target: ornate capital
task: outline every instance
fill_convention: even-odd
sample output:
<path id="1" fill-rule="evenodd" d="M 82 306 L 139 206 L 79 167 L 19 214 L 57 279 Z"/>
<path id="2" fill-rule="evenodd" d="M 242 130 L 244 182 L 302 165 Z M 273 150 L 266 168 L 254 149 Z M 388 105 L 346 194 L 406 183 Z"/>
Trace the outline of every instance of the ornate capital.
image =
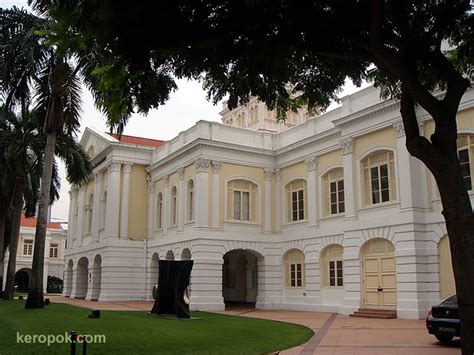
<path id="1" fill-rule="evenodd" d="M 281 172 L 279 168 L 277 168 L 273 170 L 274 173 L 277 181 L 281 181 Z"/>
<path id="2" fill-rule="evenodd" d="M 342 149 L 344 155 L 353 153 L 353 140 L 352 136 L 347 138 L 340 141 L 340 145 Z"/>
<path id="3" fill-rule="evenodd" d="M 405 136 L 405 132 L 403 122 L 400 121 L 393 124 L 393 126 L 396 138 L 400 138 L 404 136 Z"/>
<path id="4" fill-rule="evenodd" d="M 185 173 L 185 169 L 183 168 L 179 168 L 178 170 L 178 174 L 179 180 L 184 180 Z"/>
<path id="5" fill-rule="evenodd" d="M 207 172 L 210 164 L 210 161 L 205 159 L 199 159 L 195 161 L 195 164 L 196 172 Z"/>
<path id="6" fill-rule="evenodd" d="M 168 187 L 169 185 L 169 176 L 165 176 L 164 178 L 163 176 L 164 187 Z"/>
<path id="7" fill-rule="evenodd" d="M 131 172 L 132 164 L 130 163 L 123 163 L 122 166 L 122 171 L 125 173 L 129 173 Z"/>
<path id="8" fill-rule="evenodd" d="M 271 181 L 273 174 L 274 174 L 274 170 L 270 168 L 264 168 L 265 180 L 267 181 Z"/>
<path id="9" fill-rule="evenodd" d="M 108 165 L 108 171 L 109 173 L 114 172 L 120 172 L 121 167 L 121 163 L 113 161 Z"/>
<path id="10" fill-rule="evenodd" d="M 222 162 L 218 161 L 212 161 L 212 165 L 213 173 L 215 174 L 219 174 L 220 170 L 222 166 Z"/>
<path id="11" fill-rule="evenodd" d="M 151 181 L 151 175 L 149 174 L 148 173 L 146 179 L 147 183 L 150 183 Z"/>
<path id="12" fill-rule="evenodd" d="M 305 158 L 305 163 L 308 171 L 312 171 L 316 170 L 316 162 L 314 157 L 306 159 Z"/>

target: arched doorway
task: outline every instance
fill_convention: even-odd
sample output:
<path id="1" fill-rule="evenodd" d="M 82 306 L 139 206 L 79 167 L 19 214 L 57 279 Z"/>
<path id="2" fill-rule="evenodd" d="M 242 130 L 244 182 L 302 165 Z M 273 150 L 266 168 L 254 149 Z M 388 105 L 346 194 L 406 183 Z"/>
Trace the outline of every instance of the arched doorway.
<path id="1" fill-rule="evenodd" d="M 28 292 L 30 276 L 31 274 L 31 269 L 26 268 L 18 270 L 15 274 L 15 286 L 17 286 L 16 291 L 19 292 Z"/>
<path id="2" fill-rule="evenodd" d="M 441 299 L 445 299 L 450 297 L 456 294 L 455 282 L 452 264 L 450 247 L 449 240 L 447 235 L 440 239 L 438 246 L 439 252 L 439 271 L 440 293 Z"/>
<path id="3" fill-rule="evenodd" d="M 189 249 L 187 248 L 183 249 L 183 250 L 181 254 L 181 260 L 191 260 L 191 253 Z"/>
<path id="4" fill-rule="evenodd" d="M 93 262 L 92 271 L 92 287 L 91 300 L 94 301 L 98 301 L 99 297 L 100 297 L 101 287 L 101 266 L 102 260 L 100 255 L 96 255 Z"/>
<path id="5" fill-rule="evenodd" d="M 69 259 L 65 273 L 65 277 L 64 294 L 65 297 L 70 297 L 72 291 L 73 275 L 73 261 Z"/>
<path id="6" fill-rule="evenodd" d="M 239 249 L 230 251 L 224 255 L 223 272 L 223 285 L 222 289 L 224 302 L 227 306 L 238 305 L 255 306 L 258 292 L 258 264 L 264 257 L 252 251 Z"/>
<path id="7" fill-rule="evenodd" d="M 397 304 L 396 266 L 395 257 L 395 249 L 392 243 L 386 239 L 376 238 L 365 243 L 361 249 L 361 258 L 363 285 L 362 286 L 362 304 L 364 308 L 396 310 Z"/>
<path id="8" fill-rule="evenodd" d="M 77 267 L 76 284 L 76 294 L 73 296 L 78 299 L 85 299 L 88 289 L 88 259 L 84 257 L 83 257 L 79 259 Z"/>
<path id="9" fill-rule="evenodd" d="M 168 249 L 166 256 L 165 255 L 165 260 L 171 260 L 171 261 L 175 259 L 173 251 L 169 250 Z"/>

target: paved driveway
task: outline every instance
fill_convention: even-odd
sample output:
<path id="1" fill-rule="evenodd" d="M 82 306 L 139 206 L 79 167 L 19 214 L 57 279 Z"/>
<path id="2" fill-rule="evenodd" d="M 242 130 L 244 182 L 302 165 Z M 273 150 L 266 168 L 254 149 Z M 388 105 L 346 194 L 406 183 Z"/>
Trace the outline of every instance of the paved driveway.
<path id="1" fill-rule="evenodd" d="M 451 346 L 442 345 L 432 336 L 427 333 L 424 320 L 416 320 L 391 319 L 385 320 L 356 318 L 330 313 L 277 310 L 259 310 L 238 307 L 219 313 L 289 322 L 304 325 L 314 330 L 315 334 L 308 343 L 279 353 L 283 355 L 298 354 L 306 355 L 313 354 L 322 354 L 399 355 L 427 355 L 460 354 L 460 345 L 457 341 Z M 49 296 L 53 302 L 66 303 L 85 308 L 108 310 L 150 311 L 154 303 L 147 301 L 131 301 L 97 302 L 70 299 L 58 296 Z"/>

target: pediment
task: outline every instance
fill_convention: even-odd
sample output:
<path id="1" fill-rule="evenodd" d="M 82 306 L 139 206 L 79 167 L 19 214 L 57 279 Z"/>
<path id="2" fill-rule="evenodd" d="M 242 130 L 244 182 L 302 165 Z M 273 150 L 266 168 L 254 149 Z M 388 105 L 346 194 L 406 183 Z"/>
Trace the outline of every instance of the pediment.
<path id="1" fill-rule="evenodd" d="M 118 142 L 116 139 L 104 133 L 92 128 L 87 127 L 82 136 L 80 143 L 84 149 L 91 159 L 93 158 L 104 149 L 111 143 Z"/>

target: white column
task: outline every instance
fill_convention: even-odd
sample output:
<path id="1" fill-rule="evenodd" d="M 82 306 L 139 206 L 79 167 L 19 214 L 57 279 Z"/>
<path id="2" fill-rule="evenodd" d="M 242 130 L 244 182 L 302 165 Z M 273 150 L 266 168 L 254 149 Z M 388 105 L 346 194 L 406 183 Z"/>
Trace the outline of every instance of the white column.
<path id="1" fill-rule="evenodd" d="M 184 230 L 185 210 L 186 212 L 185 200 L 186 188 L 184 183 L 184 179 L 185 173 L 184 168 L 180 168 L 178 171 L 178 178 L 179 176 L 177 196 L 178 200 L 177 212 L 178 232 L 182 232 Z"/>
<path id="2" fill-rule="evenodd" d="M 281 231 L 282 224 L 283 218 L 283 210 L 282 206 L 283 202 L 282 197 L 282 191 L 281 178 L 280 169 L 275 169 L 275 174 L 276 180 L 275 184 L 276 208 L 276 229 L 277 231 Z"/>
<path id="3" fill-rule="evenodd" d="M 271 233 L 272 229 L 272 216 L 271 218 L 272 212 L 272 206 L 271 202 L 272 196 L 272 190 L 271 192 L 272 183 L 273 169 L 267 168 L 264 169 L 265 177 L 265 184 L 264 188 L 265 198 L 265 215 L 264 232 L 267 233 Z"/>
<path id="4" fill-rule="evenodd" d="M 195 163 L 196 171 L 196 213 L 196 217 L 195 226 L 198 228 L 207 228 L 209 225 L 209 186 L 208 171 L 210 163 L 209 160 L 202 159 L 198 159 Z"/>
<path id="5" fill-rule="evenodd" d="M 220 184 L 220 170 L 222 166 L 222 162 L 216 161 L 212 161 L 212 191 L 211 214 L 212 212 L 211 219 L 211 229 L 219 229 L 220 220 L 221 216 L 220 199 L 220 193 L 221 189 Z"/>
<path id="6" fill-rule="evenodd" d="M 357 204 L 356 192 L 357 190 L 355 184 L 356 180 L 355 178 L 356 170 L 354 162 L 353 147 L 353 141 L 352 137 L 349 137 L 340 141 L 340 145 L 342 149 L 343 157 L 343 172 L 344 184 L 345 214 L 346 218 L 356 218 Z"/>
<path id="7" fill-rule="evenodd" d="M 149 174 L 147 177 L 148 191 L 147 214 L 147 238 L 153 238 L 154 234 L 154 225 L 155 197 L 155 184 L 152 180 L 151 182 L 151 177 Z"/>
<path id="8" fill-rule="evenodd" d="M 308 217 L 308 226 L 316 226 L 318 222 L 317 215 L 317 202 L 319 198 L 316 194 L 316 162 L 314 156 L 313 158 L 307 159 L 305 161 L 308 172 L 307 185 L 307 197 L 308 211 L 307 209 Z"/>
<path id="9" fill-rule="evenodd" d="M 74 246 L 82 246 L 82 243 L 84 231 L 84 212 L 86 193 L 85 187 L 84 187 L 77 193 L 79 194 L 77 208 L 78 211 L 77 216 L 77 220 L 75 241 Z"/>
<path id="10" fill-rule="evenodd" d="M 118 231 L 120 212 L 120 197 L 119 193 L 120 181 L 120 174 L 121 164 L 117 162 L 111 162 L 108 168 L 108 182 L 106 214 L 105 226 L 106 230 L 106 237 L 118 237 Z"/>
<path id="11" fill-rule="evenodd" d="M 426 195 L 427 196 L 426 176 L 423 172 L 422 163 L 416 158 L 411 156 L 406 147 L 405 140 L 406 142 L 404 127 L 402 122 L 398 122 L 393 125 L 396 140 L 397 154 L 396 152 L 397 169 L 396 180 L 395 184 L 399 187 L 398 195 L 401 209 L 414 208 L 422 208 L 427 207 Z"/>
<path id="12" fill-rule="evenodd" d="M 94 175 L 95 185 L 93 206 L 92 225 L 91 229 L 92 233 L 92 242 L 99 242 L 99 234 L 100 214 L 102 187 L 102 174 L 99 172 Z"/>
<path id="13" fill-rule="evenodd" d="M 169 214 L 171 205 L 170 202 L 169 181 L 169 176 L 167 176 L 163 178 L 164 182 L 164 187 L 163 200 L 162 207 L 163 211 L 162 224 L 163 236 L 167 235 L 168 228 L 169 222 Z"/>
<path id="14" fill-rule="evenodd" d="M 130 180 L 130 175 L 132 164 L 124 163 L 122 166 L 122 188 L 121 197 L 120 220 L 120 238 L 125 238 L 125 239 L 129 237 L 128 231 L 129 217 L 129 202 Z"/>
<path id="15" fill-rule="evenodd" d="M 77 201 L 77 188 L 73 187 L 69 192 L 70 200 L 69 209 L 68 220 L 67 243 L 67 249 L 71 249 L 73 246 L 73 242 L 75 231 L 73 227 L 75 224 L 74 225 L 75 212 Z"/>

